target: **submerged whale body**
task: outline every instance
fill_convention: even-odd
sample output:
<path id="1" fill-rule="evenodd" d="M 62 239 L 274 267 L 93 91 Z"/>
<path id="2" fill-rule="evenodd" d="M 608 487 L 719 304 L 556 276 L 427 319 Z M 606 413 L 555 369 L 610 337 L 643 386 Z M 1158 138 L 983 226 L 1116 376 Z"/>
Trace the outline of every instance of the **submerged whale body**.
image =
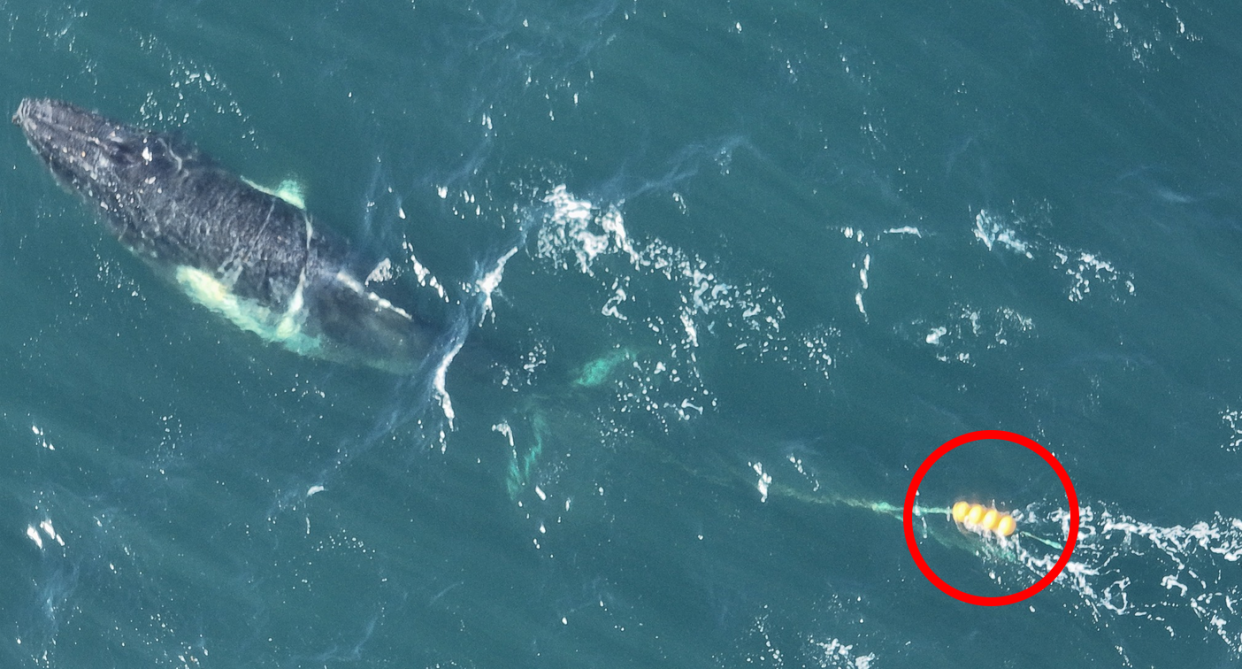
<path id="1" fill-rule="evenodd" d="M 166 272 L 195 300 L 210 307 L 240 327 L 303 355 L 366 365 L 393 372 L 412 371 L 428 356 L 436 332 L 416 316 L 368 290 L 348 268 L 348 247 L 342 239 L 318 225 L 305 210 L 279 197 L 257 189 L 179 137 L 124 124 L 59 100 L 23 99 L 13 118 L 32 148 L 61 184 L 101 210 L 111 232 L 130 250 Z"/>

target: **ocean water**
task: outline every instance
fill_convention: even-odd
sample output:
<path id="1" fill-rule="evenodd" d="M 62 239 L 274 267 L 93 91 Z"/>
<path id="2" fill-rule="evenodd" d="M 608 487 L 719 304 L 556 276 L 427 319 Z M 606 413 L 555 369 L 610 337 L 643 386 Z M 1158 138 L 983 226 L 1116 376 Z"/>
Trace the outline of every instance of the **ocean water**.
<path id="1" fill-rule="evenodd" d="M 504 2 L 0 2 L 0 102 L 11 113 L 24 96 L 59 97 L 131 123 L 180 133 L 255 183 L 297 182 L 316 218 L 389 264 L 374 282 L 393 294 L 439 286 L 447 320 L 468 342 L 406 377 L 299 357 L 239 329 L 189 300 L 110 238 L 86 205 L 57 187 L 14 126 L 0 137 L 0 666 L 20 668 L 249 667 L 1224 667 L 1242 665 L 1242 198 L 1242 4 L 1188 0 L 1052 0 L 1048 2 Z M 945 595 L 918 570 L 904 539 L 900 508 L 917 467 L 943 442 L 985 428 L 1019 432 L 1052 451 L 1074 482 L 1082 524 L 1069 566 L 1046 590 L 1008 607 L 976 607 Z M 985 439 L 947 454 L 922 482 L 913 530 L 930 568 L 959 590 L 990 597 L 1024 590 L 1050 570 L 1070 532 L 1066 491 L 1043 459 L 1008 442 Z M 1019 533 L 1005 542 L 958 529 L 943 510 L 959 498 L 994 505 L 1018 517 Z"/>

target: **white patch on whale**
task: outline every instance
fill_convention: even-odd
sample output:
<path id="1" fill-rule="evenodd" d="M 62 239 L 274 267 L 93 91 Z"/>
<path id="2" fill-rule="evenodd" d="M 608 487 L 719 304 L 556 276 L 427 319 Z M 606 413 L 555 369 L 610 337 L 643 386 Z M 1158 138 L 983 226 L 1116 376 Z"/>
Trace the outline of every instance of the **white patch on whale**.
<path id="1" fill-rule="evenodd" d="M 237 296 L 226 284 L 200 269 L 185 265 L 176 267 L 175 274 L 176 281 L 191 299 L 223 316 L 241 329 L 257 334 L 266 341 L 279 344 L 296 353 L 303 354 L 312 354 L 324 348 L 322 338 L 307 335 L 302 328 L 306 318 L 301 283 L 290 301 L 289 308 L 281 313 L 277 313 L 253 300 Z"/>
<path id="2" fill-rule="evenodd" d="M 283 179 L 276 188 L 269 188 L 261 185 L 243 176 L 238 175 L 242 181 L 256 190 L 278 198 L 306 212 L 304 188 L 301 182 L 291 178 Z"/>

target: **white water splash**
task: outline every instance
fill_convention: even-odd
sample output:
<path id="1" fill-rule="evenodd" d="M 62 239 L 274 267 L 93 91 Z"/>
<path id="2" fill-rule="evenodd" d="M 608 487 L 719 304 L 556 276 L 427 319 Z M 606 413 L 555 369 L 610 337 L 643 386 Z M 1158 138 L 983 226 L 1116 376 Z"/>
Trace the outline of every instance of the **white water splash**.
<path id="1" fill-rule="evenodd" d="M 1074 249 L 1055 243 L 1031 241 L 1022 238 L 1017 229 L 1025 223 L 1021 218 L 1011 221 L 986 210 L 981 210 L 975 217 L 974 236 L 982 242 L 988 250 L 1007 250 L 1037 261 L 1051 257 L 1050 266 L 1055 271 L 1069 277 L 1070 281 L 1066 296 L 1070 302 L 1083 302 L 1092 292 L 1093 286 L 1108 299 L 1119 301 L 1136 293 L 1133 275 L 1117 268 L 1097 253 L 1079 249 Z"/>
<path id="2" fill-rule="evenodd" d="M 1161 633 L 1178 636 L 1206 634 L 1218 638 L 1233 652 L 1242 652 L 1242 575 L 1237 564 L 1242 558 L 1242 520 L 1217 514 L 1212 519 L 1164 528 L 1109 509 L 1081 506 L 1079 540 L 1072 559 L 1056 582 L 1078 594 L 1095 622 L 1109 616 L 1130 617 L 1156 623 Z M 1033 504 L 1025 513 L 1024 526 L 1043 525 L 1045 532 L 1067 537 L 1070 518 L 1066 509 L 1042 510 Z M 1017 558 L 1032 574 L 1045 575 L 1060 556 L 1052 551 L 1030 552 L 1019 547 Z"/>
<path id="3" fill-rule="evenodd" d="M 1242 449 L 1242 411 L 1234 409 L 1229 409 L 1222 413 L 1221 418 L 1227 425 L 1230 431 L 1230 435 L 1224 449 L 1229 452 L 1237 452 Z"/>
<path id="4" fill-rule="evenodd" d="M 770 473 L 765 472 L 761 462 L 748 463 L 758 477 L 756 487 L 760 494 L 760 502 L 765 503 L 768 497 L 769 490 L 773 480 Z"/>
<path id="5" fill-rule="evenodd" d="M 1063 0 L 1066 6 L 1084 13 L 1096 23 L 1109 41 L 1121 46 L 1132 62 L 1143 64 L 1154 54 L 1177 55 L 1176 43 L 1202 41 L 1202 37 L 1189 29 L 1178 10 L 1168 0 L 1146 3 L 1120 2 L 1116 0 Z"/>
<path id="6" fill-rule="evenodd" d="M 931 348 L 939 361 L 973 364 L 971 353 L 1006 347 L 1034 336 L 1035 326 L 1033 319 L 1024 316 L 1012 308 L 1002 307 L 991 310 L 983 310 L 966 305 L 956 305 L 943 321 L 915 320 L 911 325 L 915 333 L 922 333 L 923 342 Z"/>
<path id="7" fill-rule="evenodd" d="M 858 655 L 854 654 L 854 645 L 843 644 L 839 639 L 830 638 L 826 641 L 821 641 L 811 637 L 807 641 L 821 653 L 818 658 L 820 667 L 839 669 L 870 669 L 876 658 L 875 654 Z"/>
<path id="8" fill-rule="evenodd" d="M 588 200 L 576 198 L 568 192 L 564 184 L 556 186 L 543 200 L 554 208 L 551 219 L 540 228 L 537 243 L 539 258 L 561 258 L 566 250 L 571 252 L 576 259 L 578 268 L 585 274 L 594 276 L 592 266 L 598 255 L 620 252 L 628 255 L 631 261 L 637 264 L 639 255 L 629 242 L 618 205 L 611 205 L 601 212 Z M 567 265 L 562 262 L 562 267 L 568 269 Z"/>
<path id="9" fill-rule="evenodd" d="M 1054 251 L 1058 265 L 1074 281 L 1067 298 L 1072 302 L 1083 301 L 1091 291 L 1092 282 L 1098 285 L 1111 285 L 1121 281 L 1129 295 L 1133 295 L 1135 291 L 1133 280 L 1124 276 L 1110 263 L 1099 258 L 1094 254 L 1081 251 L 1074 252 L 1059 248 Z"/>
<path id="10" fill-rule="evenodd" d="M 478 319 L 480 323 L 493 309 L 492 296 L 499 286 L 503 277 L 504 268 L 507 262 L 517 251 L 519 247 L 515 246 L 497 259 L 492 269 L 475 282 L 476 289 L 484 298 Z"/>
<path id="11" fill-rule="evenodd" d="M 1007 223 L 998 217 L 993 215 L 985 210 L 981 210 L 975 217 L 974 235 L 991 251 L 996 247 L 1003 248 L 1033 259 L 1027 243 L 1019 239 L 1016 232 L 1008 227 Z"/>
<path id="12" fill-rule="evenodd" d="M 689 420 L 716 404 L 698 369 L 697 349 L 711 338 L 747 355 L 765 356 L 777 351 L 789 358 L 804 354 L 808 366 L 821 368 L 824 375 L 833 358 L 824 350 L 828 340 L 818 335 L 790 337 L 781 333 L 785 307 L 765 286 L 723 279 L 709 261 L 656 239 L 637 241 L 628 234 L 620 204 L 599 205 L 569 193 L 564 185 L 555 186 L 542 200 L 549 208 L 537 233 L 536 256 L 553 267 L 595 279 L 608 297 L 593 310 L 624 325 L 640 338 L 655 340 L 654 346 L 643 348 L 624 369 L 630 375 L 620 382 L 622 403 L 664 419 Z"/>
<path id="13" fill-rule="evenodd" d="M 36 525 L 28 525 L 26 532 L 26 536 L 40 549 L 44 548 L 43 536 L 62 547 L 67 546 L 64 538 L 59 534 L 56 531 L 51 520 L 46 518 Z"/>

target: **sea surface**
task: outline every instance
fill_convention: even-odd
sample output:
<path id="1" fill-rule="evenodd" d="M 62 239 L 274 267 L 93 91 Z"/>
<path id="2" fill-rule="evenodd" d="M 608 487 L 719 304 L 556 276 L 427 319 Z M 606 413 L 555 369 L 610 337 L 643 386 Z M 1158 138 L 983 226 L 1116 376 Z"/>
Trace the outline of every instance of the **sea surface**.
<path id="1" fill-rule="evenodd" d="M 1242 4 L 1225 0 L 859 1 L 468 0 L 257 2 L 0 1 L 0 106 L 10 115 L 24 96 L 62 98 L 132 124 L 180 134 L 255 184 L 295 183 L 314 217 L 380 263 L 367 284 L 386 295 L 435 290 L 446 328 L 467 334 L 464 347 L 439 347 L 420 373 L 399 375 L 301 357 L 246 332 L 194 302 L 113 239 L 89 206 L 57 186 L 15 127 L 0 133 L 0 660 L 3 668 L 843 668 L 1242 667 L 1242 29 Z M 1067 566 L 1047 588 L 1009 606 L 977 606 L 946 595 L 915 564 L 903 530 L 902 507 L 917 469 L 944 442 L 978 430 L 1010 430 L 1046 447 L 1071 478 L 1081 525 Z M 993 598 L 1024 590 L 1049 573 L 1072 532 L 1068 493 L 1053 468 L 1033 450 L 996 438 L 973 441 L 940 458 L 921 483 L 910 531 L 933 574 L 960 591 Z M 1012 512 L 1019 532 L 1005 541 L 957 527 L 945 510 L 961 499 Z"/>

